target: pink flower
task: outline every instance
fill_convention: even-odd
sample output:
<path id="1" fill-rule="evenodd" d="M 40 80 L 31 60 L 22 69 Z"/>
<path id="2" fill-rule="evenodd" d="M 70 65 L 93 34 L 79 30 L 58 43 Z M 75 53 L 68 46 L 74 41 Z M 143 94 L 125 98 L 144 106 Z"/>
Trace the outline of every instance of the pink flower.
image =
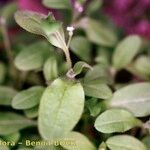
<path id="1" fill-rule="evenodd" d="M 29 10 L 39 12 L 45 14 L 47 14 L 49 11 L 49 9 L 48 9 L 42 5 L 42 1 L 40 0 L 18 0 L 18 5 L 20 9 L 25 10 Z"/>
<path id="2" fill-rule="evenodd" d="M 150 0 L 104 0 L 104 11 L 108 16 L 112 18 L 116 25 L 123 28 L 127 34 L 138 34 L 146 38 L 150 39 Z"/>
<path id="3" fill-rule="evenodd" d="M 58 19 L 60 15 L 58 11 L 53 9 L 49 9 L 44 6 L 43 7 L 42 0 L 16 0 L 18 5 L 19 9 L 23 10 L 27 10 L 34 11 L 40 13 L 46 14 L 46 16 L 49 12 L 53 12 L 53 13 L 56 19 L 57 18 Z"/>

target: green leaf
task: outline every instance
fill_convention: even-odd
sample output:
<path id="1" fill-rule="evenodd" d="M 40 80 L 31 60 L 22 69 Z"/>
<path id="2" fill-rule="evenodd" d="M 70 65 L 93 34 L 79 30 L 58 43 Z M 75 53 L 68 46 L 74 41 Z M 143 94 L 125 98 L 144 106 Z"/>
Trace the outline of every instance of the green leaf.
<path id="1" fill-rule="evenodd" d="M 107 146 L 106 143 L 102 142 L 100 145 L 98 150 L 107 150 Z"/>
<path id="2" fill-rule="evenodd" d="M 70 42 L 71 51 L 73 51 L 73 53 L 77 55 L 81 60 L 85 61 L 90 62 L 91 58 L 91 45 L 90 43 L 85 37 L 81 36 L 75 36 L 74 38 L 73 36 L 71 43 Z"/>
<path id="3" fill-rule="evenodd" d="M 18 132 L 14 132 L 16 133 L 9 134 L 5 136 L 3 136 L 3 139 L 5 139 L 5 141 L 14 142 L 18 142 L 18 141 L 20 137 L 20 133 Z"/>
<path id="4" fill-rule="evenodd" d="M 150 60 L 150 56 L 146 56 L 142 55 L 143 56 L 138 57 L 135 62 L 134 64 L 134 68 L 140 73 L 144 75 L 149 77 L 150 79 L 150 62 L 149 64 Z"/>
<path id="5" fill-rule="evenodd" d="M 95 62 L 99 64 L 104 64 L 102 65 L 106 66 L 110 65 L 110 50 L 107 50 L 109 49 L 99 47 L 97 51 L 97 55 L 95 59 Z"/>
<path id="6" fill-rule="evenodd" d="M 98 115 L 100 113 L 101 109 L 101 102 L 98 100 L 94 98 L 90 98 L 92 99 L 87 100 L 85 104 L 86 106 L 89 110 L 90 111 L 90 115 L 94 117 Z"/>
<path id="7" fill-rule="evenodd" d="M 84 92 L 82 87 L 80 83 L 76 83 L 75 81 L 68 81 L 60 79 L 56 79 L 45 91 L 42 97 L 40 105 L 39 116 L 38 123 L 39 129 L 41 136 L 45 139 L 56 139 L 64 136 L 70 131 L 71 131 L 79 120 L 83 111 L 84 105 Z"/>
<path id="8" fill-rule="evenodd" d="M 120 132 L 124 132 L 128 130 L 137 126 L 140 126 L 142 123 L 141 124 L 140 120 L 136 119 L 131 113 L 125 110 L 121 109 L 111 109 L 109 110 L 108 110 L 104 112 L 98 116 L 95 122 L 95 128 L 99 131 L 103 133 L 109 133 Z"/>
<path id="9" fill-rule="evenodd" d="M 89 4 L 86 11 L 88 14 L 89 15 L 93 13 L 98 11 L 96 10 L 99 10 L 103 3 L 103 0 L 100 0 L 96 1 L 98 0 L 93 0 L 92 2 L 91 0 L 90 6 Z"/>
<path id="10" fill-rule="evenodd" d="M 6 67 L 4 63 L 0 62 L 0 84 L 4 82 L 6 73 Z"/>
<path id="11" fill-rule="evenodd" d="M 16 90 L 12 89 L 14 88 L 4 86 L 0 86 L 0 105 L 5 105 L 6 106 L 11 105 L 11 102 L 13 98 L 17 93 Z"/>
<path id="12" fill-rule="evenodd" d="M 142 139 L 142 141 L 146 146 L 148 150 L 150 149 L 150 135 L 145 137 Z"/>
<path id="13" fill-rule="evenodd" d="M 107 99 L 111 98 L 112 94 L 112 91 L 111 90 L 106 84 L 102 83 L 82 83 L 84 89 L 85 95 L 92 97 L 103 99 Z"/>
<path id="14" fill-rule="evenodd" d="M 15 63 L 16 67 L 20 70 L 27 71 L 33 70 L 41 68 L 45 61 L 50 55 L 50 52 L 48 43 L 47 43 L 43 41 L 39 42 L 37 42 L 24 48 L 17 56 L 15 59 Z"/>
<path id="15" fill-rule="evenodd" d="M 34 121 L 29 120 L 20 115 L 10 112 L 0 112 L 0 135 L 7 135 L 18 131 L 22 129 L 27 127 L 34 126 L 36 125 Z"/>
<path id="16" fill-rule="evenodd" d="M 73 76 L 79 75 L 82 71 L 84 68 L 92 69 L 92 67 L 88 64 L 84 62 L 80 61 L 76 63 L 73 68 L 74 75 Z"/>
<path id="17" fill-rule="evenodd" d="M 80 23 L 81 25 L 85 30 L 88 37 L 90 41 L 98 45 L 103 46 L 111 47 L 115 45 L 117 41 L 117 38 L 113 31 L 105 25 L 104 25 L 101 23 L 95 20 L 89 18 L 85 18 L 83 19 L 82 19 Z"/>
<path id="18" fill-rule="evenodd" d="M 59 9 L 70 9 L 71 8 L 71 4 L 69 0 L 62 0 L 64 1 L 60 0 L 43 0 L 43 4 L 48 7 L 50 8 Z"/>
<path id="19" fill-rule="evenodd" d="M 30 119 L 38 117 L 38 114 L 39 106 L 35 106 L 35 107 L 29 109 L 25 109 L 24 112 L 27 118 L 32 118 Z"/>
<path id="20" fill-rule="evenodd" d="M 106 142 L 106 143 L 110 150 L 147 150 L 147 149 L 144 144 L 135 138 L 131 136 L 125 135 L 121 135 L 117 136 L 114 136 L 109 138 Z"/>
<path id="21" fill-rule="evenodd" d="M 40 86 L 36 86 L 32 87 L 26 90 L 24 90 L 20 92 L 13 98 L 12 103 L 12 107 L 16 109 L 28 109 L 33 107 L 39 104 L 41 97 L 44 91 L 44 87 Z"/>
<path id="22" fill-rule="evenodd" d="M 54 18 L 53 20 L 50 13 L 49 16 L 44 20 L 43 20 L 41 25 L 43 26 L 41 26 L 44 32 L 48 35 L 53 33 L 57 31 L 62 25 L 59 21 L 55 21 Z"/>
<path id="23" fill-rule="evenodd" d="M 46 19 L 47 16 L 45 15 L 34 12 L 28 11 L 17 11 L 15 14 L 15 19 L 18 25 L 20 26 L 27 31 L 35 34 L 46 36 L 42 28 L 41 29 L 42 19 Z"/>
<path id="24" fill-rule="evenodd" d="M 54 16 L 50 13 L 49 12 L 48 16 L 34 12 L 28 11 L 17 11 L 15 14 L 15 19 L 18 24 L 24 29 L 29 32 L 33 33 L 34 34 L 42 35 L 43 36 L 53 45 L 64 50 L 66 47 L 65 39 L 64 36 L 64 32 L 62 28 L 62 26 L 60 26 L 59 22 L 55 21 L 55 20 Z"/>
<path id="25" fill-rule="evenodd" d="M 92 69 L 87 71 L 87 72 L 84 78 L 84 83 L 92 84 L 99 83 L 106 83 L 111 84 L 112 82 L 112 80 L 109 74 L 108 68 L 106 66 L 102 65 L 97 65 L 91 68 L 94 68 Z"/>
<path id="26" fill-rule="evenodd" d="M 45 81 L 50 81 L 58 77 L 58 66 L 57 61 L 55 57 L 52 57 L 48 58 L 44 65 L 43 71 L 45 79 L 47 80 Z"/>
<path id="27" fill-rule="evenodd" d="M 9 147 L 6 145 L 7 146 L 1 145 L 0 146 L 0 150 L 9 150 Z M 0 141 L 5 142 L 1 139 L 0 137 Z"/>
<path id="28" fill-rule="evenodd" d="M 113 64 L 116 69 L 120 69 L 125 67 L 130 64 L 130 63 L 135 56 L 138 52 L 140 49 L 142 42 L 140 37 L 136 35 L 132 35 L 130 36 L 129 36 L 122 40 L 117 46 L 113 55 Z"/>
<path id="29" fill-rule="evenodd" d="M 127 86 L 120 89 L 115 92 L 112 98 L 109 102 L 109 104 L 111 107 L 115 107 L 124 108 L 132 112 L 135 116 L 140 117 L 146 116 L 150 115 L 150 83 L 148 83 L 144 82 L 146 83 L 142 83 L 132 84 Z"/>
<path id="30" fill-rule="evenodd" d="M 110 98 L 112 96 L 112 92 L 110 88 L 108 87 L 106 83 L 111 83 L 108 73 L 107 68 L 102 65 L 96 65 L 98 66 L 94 66 L 93 69 L 88 71 L 85 76 L 83 80 L 83 84 L 82 82 L 84 88 L 85 94 L 85 95 L 97 98 L 106 99 Z"/>
<path id="31" fill-rule="evenodd" d="M 89 141 L 89 139 L 82 134 L 77 132 L 71 132 L 67 135 L 67 139 L 70 139 L 75 142 L 75 145 L 67 145 L 67 144 L 63 146 L 65 149 L 70 150 L 96 150 L 95 146 Z"/>

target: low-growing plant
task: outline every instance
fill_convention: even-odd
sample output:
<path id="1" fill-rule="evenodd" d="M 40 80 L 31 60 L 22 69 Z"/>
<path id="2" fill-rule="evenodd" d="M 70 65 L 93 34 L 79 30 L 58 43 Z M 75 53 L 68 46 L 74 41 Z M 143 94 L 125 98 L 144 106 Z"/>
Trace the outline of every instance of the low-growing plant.
<path id="1" fill-rule="evenodd" d="M 25 30 L 36 35 L 34 38 L 30 34 L 21 36 L 19 32 L 19 39 L 16 40 L 14 35 L 14 47 L 11 47 L 6 26 L 8 16 L 12 14 L 9 8 L 7 12 L 8 6 L 4 9 L 0 22 L 6 53 L 9 61 L 5 63 L 5 59 L 0 64 L 0 81 L 2 84 L 0 87 L 0 103 L 1 107 L 0 116 L 0 149 L 11 149 L 24 150 L 28 149 L 55 150 L 150 150 L 150 122 L 149 120 L 150 112 L 150 54 L 148 48 L 148 44 L 145 44 L 145 40 L 138 35 L 129 35 L 125 37 L 117 36 L 118 31 L 113 27 L 113 29 L 91 16 L 97 11 L 97 4 L 100 8 L 101 3 L 94 1 L 92 3 L 84 13 L 76 13 L 71 11 L 71 5 L 68 0 L 63 1 L 57 0 L 56 2 L 49 0 L 43 0 L 44 5 L 57 9 L 62 9 L 62 13 L 68 17 L 74 15 L 71 25 L 67 26 L 68 21 L 57 21 L 52 13 L 46 15 L 35 12 L 20 10 L 16 11 L 14 17 L 17 24 Z M 15 48 L 14 57 L 11 50 Z M 42 36 L 37 40 L 37 35 Z M 28 45 L 22 43 L 33 43 Z M 25 34 L 24 30 L 20 33 Z M 7 18 L 4 14 L 8 14 Z"/>

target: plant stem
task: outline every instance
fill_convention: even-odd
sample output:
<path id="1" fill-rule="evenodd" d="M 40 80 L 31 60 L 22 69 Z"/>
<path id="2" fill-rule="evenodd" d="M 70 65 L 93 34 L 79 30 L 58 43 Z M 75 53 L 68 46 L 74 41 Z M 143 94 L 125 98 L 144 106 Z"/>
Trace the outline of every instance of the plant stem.
<path id="1" fill-rule="evenodd" d="M 69 69 L 73 68 L 72 67 L 72 63 L 70 55 L 69 49 L 63 39 L 59 32 L 56 32 L 58 40 L 61 42 L 62 42 L 63 48 L 63 50 L 65 54 L 66 59 Z M 70 38 L 70 40 L 71 40 L 71 39 Z"/>
<path id="2" fill-rule="evenodd" d="M 73 68 L 72 67 L 72 63 L 69 50 L 67 46 L 64 51 L 65 53 L 66 59 L 69 69 Z"/>
<path id="3" fill-rule="evenodd" d="M 14 64 L 13 54 L 11 48 L 11 46 L 8 33 L 7 29 L 6 22 L 5 18 L 1 17 L 0 18 L 0 25 L 1 29 L 4 42 L 4 45 L 6 53 L 8 60 L 8 61 L 10 68 L 10 72 L 12 76 L 12 77 L 16 82 L 17 78 L 17 70 Z"/>
<path id="4" fill-rule="evenodd" d="M 0 20 L 1 29 L 4 41 L 4 44 L 6 52 L 10 66 L 14 65 L 13 64 L 13 55 L 11 49 L 11 47 L 9 39 L 7 30 L 6 26 L 6 22 L 5 18 L 1 17 Z"/>
<path id="5" fill-rule="evenodd" d="M 68 49 L 72 38 L 72 34 L 70 37 L 69 35 L 69 39 L 67 45 L 67 47 Z"/>

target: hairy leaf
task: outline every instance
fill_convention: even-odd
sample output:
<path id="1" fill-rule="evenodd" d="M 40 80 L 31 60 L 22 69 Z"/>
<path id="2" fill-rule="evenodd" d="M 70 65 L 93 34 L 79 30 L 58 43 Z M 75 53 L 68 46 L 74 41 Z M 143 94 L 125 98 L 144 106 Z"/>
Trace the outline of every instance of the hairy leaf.
<path id="1" fill-rule="evenodd" d="M 25 109 L 24 111 L 25 115 L 27 118 L 32 118 L 30 119 L 38 117 L 38 114 L 39 106 L 35 106 L 35 107 L 29 109 Z"/>
<path id="2" fill-rule="evenodd" d="M 29 120 L 22 116 L 11 112 L 0 112 L 0 135 L 7 135 L 15 132 L 27 127 L 34 126 L 36 125 L 34 121 Z"/>
<path id="3" fill-rule="evenodd" d="M 125 135 L 117 135 L 119 136 L 114 136 L 109 138 L 106 142 L 106 143 L 110 150 L 147 150 L 147 149 L 144 144 L 135 138 L 131 136 Z"/>
<path id="4" fill-rule="evenodd" d="M 39 42 L 37 42 L 31 45 L 26 47 L 19 53 L 15 59 L 15 64 L 17 68 L 24 71 L 28 71 L 37 69 L 41 68 L 45 61 L 49 56 L 50 54 L 49 47 L 48 43 L 47 43 L 43 41 Z"/>
<path id="5" fill-rule="evenodd" d="M 10 87 L 2 86 L 0 86 L 0 105 L 7 105 L 5 106 L 11 105 L 12 100 L 13 98 L 17 93 L 18 92 L 14 89 Z"/>
<path id="6" fill-rule="evenodd" d="M 142 141 L 146 146 L 148 150 L 150 149 L 150 135 L 145 137 L 142 139 Z"/>
<path id="7" fill-rule="evenodd" d="M 32 87 L 26 90 L 24 90 L 20 92 L 13 98 L 12 103 L 12 107 L 16 109 L 28 109 L 33 107 L 39 104 L 41 97 L 44 91 L 44 87 L 40 86 L 36 86 Z"/>
<path id="8" fill-rule="evenodd" d="M 74 76 L 79 75 L 82 71 L 84 68 L 92 69 L 92 67 L 86 63 L 81 61 L 80 61 L 76 63 L 73 68 Z"/>
<path id="9" fill-rule="evenodd" d="M 107 110 L 98 116 L 95 122 L 95 128 L 99 131 L 105 133 L 123 132 L 124 132 L 136 126 L 140 126 L 142 123 L 141 124 L 140 120 L 136 119 L 131 113 L 125 110 L 121 109 L 109 109 L 111 110 Z"/>
<path id="10" fill-rule="evenodd" d="M 107 99 L 111 98 L 112 94 L 112 91 L 111 90 L 106 84 L 102 83 L 83 83 L 84 91 L 85 91 L 85 95 L 97 98 L 103 99 Z"/>
<path id="11" fill-rule="evenodd" d="M 115 92 L 112 98 L 109 102 L 110 106 L 113 107 L 117 107 L 124 108 L 132 112 L 135 116 L 140 117 L 146 116 L 150 115 L 150 83 L 146 83 L 147 82 L 143 83 L 138 83 L 129 85 L 120 89 Z"/>
<path id="12" fill-rule="evenodd" d="M 70 146 L 66 144 L 67 145 L 62 146 L 68 150 L 96 150 L 95 146 L 89 141 L 89 139 L 80 133 L 76 132 L 71 132 L 67 135 L 67 139 L 71 139 L 74 143 L 75 141 L 75 145 L 70 145 Z"/>
<path id="13" fill-rule="evenodd" d="M 90 41 L 96 44 L 104 46 L 111 47 L 115 45 L 117 41 L 117 37 L 116 36 L 112 30 L 101 23 L 95 20 L 88 18 L 83 18 L 85 19 L 81 20 L 81 28 L 82 26 L 85 30 Z"/>
<path id="14" fill-rule="evenodd" d="M 68 81 L 61 79 L 56 79 L 45 91 L 42 97 L 40 105 L 39 116 L 38 123 L 39 129 L 41 136 L 45 139 L 52 139 L 59 138 L 64 136 L 70 131 L 71 131 L 76 124 L 79 120 L 83 111 L 84 103 L 84 92 L 82 87 L 80 83 L 76 83 L 75 81 Z"/>
<path id="15" fill-rule="evenodd" d="M 130 63 L 134 57 L 138 52 L 140 49 L 142 42 L 139 36 L 135 35 L 131 35 L 133 36 L 129 36 L 122 40 L 117 46 L 113 55 L 113 64 L 115 68 L 120 69 L 126 67 L 129 63 L 130 65 Z"/>
<path id="16" fill-rule="evenodd" d="M 43 71 L 45 79 L 48 81 L 50 81 L 56 78 L 57 76 L 58 78 L 58 66 L 57 61 L 55 57 L 51 57 L 49 58 L 48 58 L 44 65 Z"/>
<path id="17" fill-rule="evenodd" d="M 89 42 L 85 37 L 81 36 L 75 36 L 72 40 L 70 44 L 71 49 L 73 52 L 74 53 L 78 56 L 81 60 L 89 62 L 91 59 L 91 46 Z"/>

